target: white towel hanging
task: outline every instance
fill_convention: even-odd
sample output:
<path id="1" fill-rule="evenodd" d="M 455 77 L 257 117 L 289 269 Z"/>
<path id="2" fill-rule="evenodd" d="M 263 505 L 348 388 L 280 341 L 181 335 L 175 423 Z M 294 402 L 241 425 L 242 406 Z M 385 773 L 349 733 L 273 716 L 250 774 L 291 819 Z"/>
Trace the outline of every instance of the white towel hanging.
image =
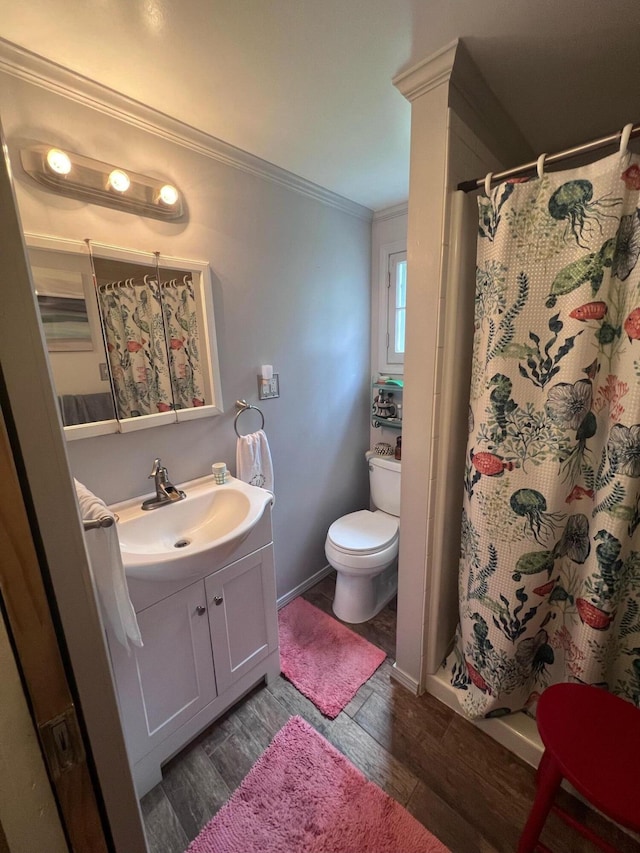
<path id="1" fill-rule="evenodd" d="M 89 556 L 91 573 L 103 607 L 103 611 L 120 643 L 129 651 L 129 641 L 141 648 L 143 644 L 135 612 L 130 599 L 121 554 L 116 525 L 102 527 L 92 530 L 86 534 L 85 539 Z M 74 480 L 81 516 L 85 520 L 96 520 L 107 515 L 113 515 L 104 502 L 78 481 Z"/>
<path id="2" fill-rule="evenodd" d="M 260 429 L 256 432 L 238 437 L 236 448 L 236 476 L 245 482 L 265 489 L 273 493 L 274 487 L 274 480 L 272 460 L 268 441 L 264 430 Z"/>

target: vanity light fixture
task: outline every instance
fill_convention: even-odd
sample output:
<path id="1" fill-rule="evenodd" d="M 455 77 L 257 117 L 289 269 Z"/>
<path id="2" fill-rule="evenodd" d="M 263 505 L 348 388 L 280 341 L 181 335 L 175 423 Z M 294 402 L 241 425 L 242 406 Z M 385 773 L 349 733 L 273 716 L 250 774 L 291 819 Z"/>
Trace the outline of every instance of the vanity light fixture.
<path id="1" fill-rule="evenodd" d="M 182 216 L 184 211 L 182 199 L 178 189 L 167 181 L 146 176 L 122 168 L 54 147 L 45 145 L 33 145 L 20 151 L 23 169 L 37 182 L 59 193 L 91 202 L 151 217 L 165 219 L 176 219 Z"/>

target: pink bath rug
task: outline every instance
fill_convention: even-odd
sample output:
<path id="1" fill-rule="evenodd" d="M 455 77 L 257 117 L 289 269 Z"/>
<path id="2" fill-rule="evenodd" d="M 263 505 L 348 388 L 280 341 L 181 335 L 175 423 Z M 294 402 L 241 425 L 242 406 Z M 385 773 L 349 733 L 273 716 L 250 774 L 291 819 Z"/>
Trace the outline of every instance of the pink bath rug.
<path id="1" fill-rule="evenodd" d="M 189 846 L 187 853 L 447 853 L 448 849 L 400 805 L 372 783 L 314 729 L 299 717 L 292 717 L 281 730 L 229 800 Z"/>
<path id="2" fill-rule="evenodd" d="M 336 717 L 385 659 L 386 654 L 333 618 L 299 597 L 281 610 L 279 614 L 279 636 L 282 673 L 330 719 Z"/>

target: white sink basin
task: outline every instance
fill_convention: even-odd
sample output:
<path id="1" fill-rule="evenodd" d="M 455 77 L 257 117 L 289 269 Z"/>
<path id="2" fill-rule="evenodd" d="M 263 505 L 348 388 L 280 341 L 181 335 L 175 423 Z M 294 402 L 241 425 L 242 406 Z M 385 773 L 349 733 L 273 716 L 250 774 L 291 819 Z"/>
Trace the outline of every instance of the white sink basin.
<path id="1" fill-rule="evenodd" d="M 217 485 L 212 475 L 185 483 L 178 486 L 187 494 L 185 499 L 148 511 L 141 510 L 143 500 L 152 495 L 145 495 L 109 507 L 119 516 L 117 527 L 125 573 L 132 578 L 151 580 L 176 580 L 203 573 L 211 562 L 229 554 L 245 539 L 260 519 L 268 503 L 272 501 L 272 493 L 233 478 L 223 485 Z"/>

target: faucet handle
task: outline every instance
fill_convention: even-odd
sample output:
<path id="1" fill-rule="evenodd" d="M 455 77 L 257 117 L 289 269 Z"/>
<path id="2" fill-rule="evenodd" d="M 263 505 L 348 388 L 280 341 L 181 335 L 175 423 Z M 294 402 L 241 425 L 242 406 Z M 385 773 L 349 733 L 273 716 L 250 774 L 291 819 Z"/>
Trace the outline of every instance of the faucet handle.
<path id="1" fill-rule="evenodd" d="M 155 458 L 153 465 L 153 468 L 148 478 L 149 479 L 154 479 L 162 468 L 161 462 L 161 458 Z"/>

